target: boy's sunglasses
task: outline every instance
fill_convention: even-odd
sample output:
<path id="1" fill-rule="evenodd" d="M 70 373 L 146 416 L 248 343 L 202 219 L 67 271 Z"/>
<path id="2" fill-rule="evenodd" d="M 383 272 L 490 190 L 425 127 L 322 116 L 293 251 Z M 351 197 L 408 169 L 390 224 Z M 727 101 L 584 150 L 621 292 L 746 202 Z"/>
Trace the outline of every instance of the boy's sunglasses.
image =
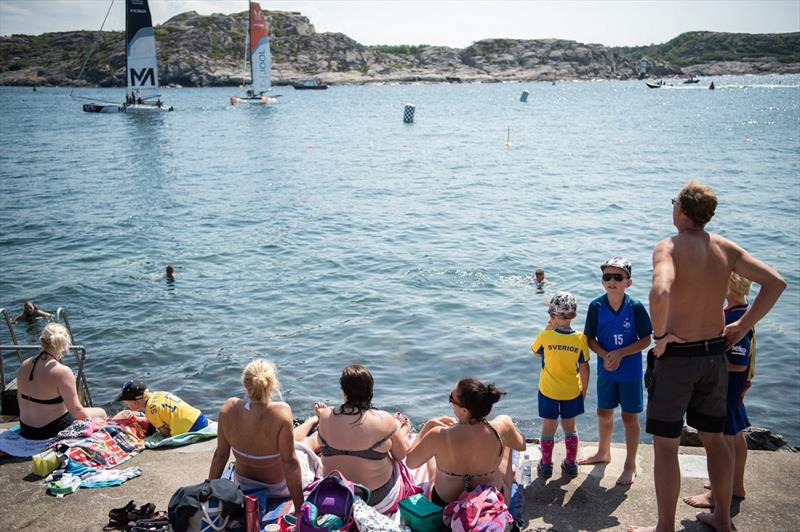
<path id="1" fill-rule="evenodd" d="M 625 278 L 623 274 L 615 273 L 604 273 L 602 276 L 603 281 L 606 282 L 613 280 L 617 282 L 621 282 L 625 280 Z"/>

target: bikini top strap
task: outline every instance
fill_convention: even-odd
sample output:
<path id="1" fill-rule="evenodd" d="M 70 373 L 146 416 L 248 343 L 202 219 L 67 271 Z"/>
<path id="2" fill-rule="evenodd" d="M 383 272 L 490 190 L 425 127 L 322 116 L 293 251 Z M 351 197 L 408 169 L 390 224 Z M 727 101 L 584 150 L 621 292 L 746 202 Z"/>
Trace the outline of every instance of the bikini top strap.
<path id="1" fill-rule="evenodd" d="M 382 444 L 388 440 L 394 435 L 397 430 L 397 429 L 396 425 L 395 427 L 388 435 L 383 438 L 379 440 L 368 449 L 374 449 Z"/>
<path id="2" fill-rule="evenodd" d="M 29 375 L 29 381 L 32 381 L 33 379 L 34 372 L 36 365 L 40 359 L 44 359 L 47 356 L 53 356 L 49 353 L 43 350 L 34 358 Z"/>
<path id="3" fill-rule="evenodd" d="M 504 448 L 504 443 L 499 433 L 488 421 L 484 419 L 482 423 L 486 424 L 496 436 L 500 444 L 500 452 L 497 454 L 502 455 Z"/>

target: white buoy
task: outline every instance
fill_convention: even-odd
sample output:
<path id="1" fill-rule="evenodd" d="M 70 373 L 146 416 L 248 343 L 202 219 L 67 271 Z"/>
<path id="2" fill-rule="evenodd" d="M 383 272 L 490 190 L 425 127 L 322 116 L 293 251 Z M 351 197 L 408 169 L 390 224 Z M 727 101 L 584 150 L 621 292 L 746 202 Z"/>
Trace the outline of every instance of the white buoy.
<path id="1" fill-rule="evenodd" d="M 520 102 L 526 103 L 529 95 L 529 91 L 525 90 L 521 93 L 520 100 Z"/>
<path id="2" fill-rule="evenodd" d="M 403 122 L 409 124 L 414 122 L 415 108 L 414 104 L 406 104 L 404 108 Z"/>

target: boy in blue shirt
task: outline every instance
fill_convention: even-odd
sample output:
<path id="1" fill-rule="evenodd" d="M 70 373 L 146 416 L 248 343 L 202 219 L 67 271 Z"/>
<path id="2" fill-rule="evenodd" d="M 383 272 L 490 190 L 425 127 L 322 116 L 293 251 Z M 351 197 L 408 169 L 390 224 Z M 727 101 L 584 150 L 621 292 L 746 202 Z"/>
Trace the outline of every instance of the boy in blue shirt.
<path id="1" fill-rule="evenodd" d="M 616 482 L 621 485 L 630 485 L 636 477 L 636 456 L 640 435 L 638 415 L 644 410 L 641 351 L 651 344 L 652 323 L 642 303 L 625 294 L 625 290 L 632 284 L 630 261 L 622 257 L 613 257 L 601 265 L 603 287 L 606 293 L 589 304 L 584 331 L 588 339 L 589 348 L 598 355 L 597 370 L 597 380 L 599 443 L 597 452 L 593 455 L 579 460 L 579 464 L 605 463 L 611 460 L 610 446 L 614 423 L 614 410 L 621 405 L 621 417 L 625 427 L 626 457 L 623 471 Z"/>

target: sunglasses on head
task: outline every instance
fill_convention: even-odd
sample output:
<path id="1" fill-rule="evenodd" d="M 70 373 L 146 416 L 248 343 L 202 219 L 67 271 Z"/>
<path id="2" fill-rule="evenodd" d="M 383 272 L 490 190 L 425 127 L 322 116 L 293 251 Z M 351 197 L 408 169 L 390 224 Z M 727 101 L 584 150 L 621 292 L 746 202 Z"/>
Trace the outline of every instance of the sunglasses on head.
<path id="1" fill-rule="evenodd" d="M 625 280 L 625 276 L 623 274 L 617 273 L 604 273 L 602 276 L 603 281 L 607 282 L 613 280 L 617 282 L 621 282 Z"/>
<path id="2" fill-rule="evenodd" d="M 451 391 L 449 395 L 449 402 L 455 405 L 455 406 L 462 407 L 463 409 L 463 405 L 462 405 L 455 400 L 453 392 Z"/>

